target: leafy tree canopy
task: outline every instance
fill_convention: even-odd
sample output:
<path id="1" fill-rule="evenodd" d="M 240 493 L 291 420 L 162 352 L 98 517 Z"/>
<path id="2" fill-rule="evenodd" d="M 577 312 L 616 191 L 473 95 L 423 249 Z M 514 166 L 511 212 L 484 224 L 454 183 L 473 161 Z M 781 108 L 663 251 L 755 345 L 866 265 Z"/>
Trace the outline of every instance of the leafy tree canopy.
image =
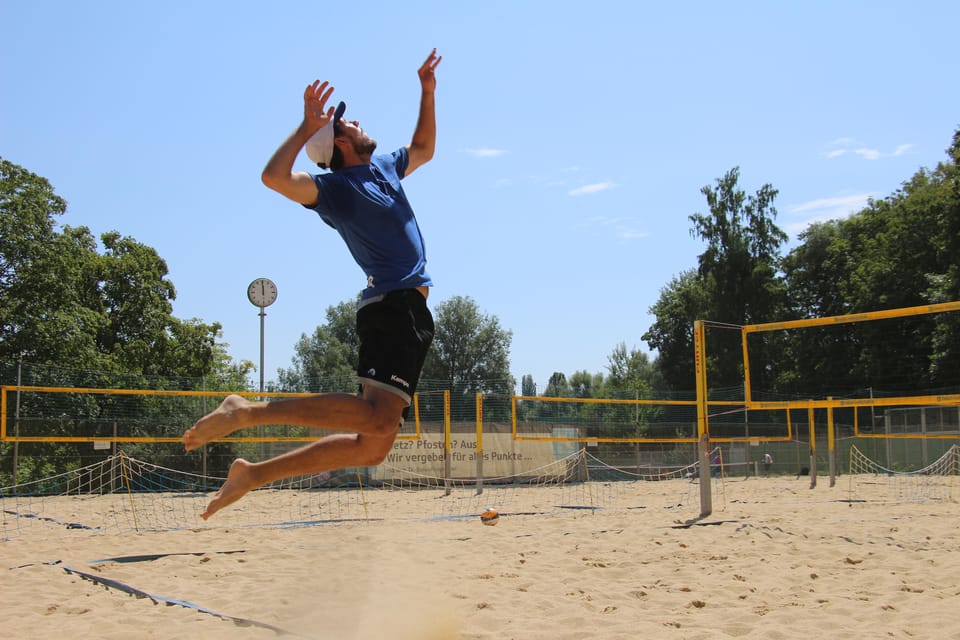
<path id="1" fill-rule="evenodd" d="M 167 265 L 154 249 L 113 231 L 102 235 L 103 254 L 98 253 L 98 244 L 88 228 L 65 226 L 59 231 L 55 219 L 66 212 L 67 202 L 57 195 L 47 180 L 0 157 L 0 361 L 22 360 L 36 365 L 51 364 L 96 372 L 152 376 L 195 377 L 244 374 L 251 364 L 234 364 L 226 354 L 226 345 L 219 342 L 221 324 L 177 319 L 171 313 L 176 293 L 173 285 L 167 278 Z M 109 379 L 87 380 L 84 386 L 109 385 Z"/>

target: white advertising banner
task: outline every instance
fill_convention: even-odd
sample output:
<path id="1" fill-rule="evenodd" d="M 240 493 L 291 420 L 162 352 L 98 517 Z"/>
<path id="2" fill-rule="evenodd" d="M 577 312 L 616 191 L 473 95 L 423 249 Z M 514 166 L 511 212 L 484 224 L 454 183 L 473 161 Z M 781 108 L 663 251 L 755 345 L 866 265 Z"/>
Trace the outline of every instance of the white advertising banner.
<path id="1" fill-rule="evenodd" d="M 544 469 L 552 464 L 569 456 L 578 449 L 577 442 L 565 442 L 514 440 L 511 433 L 483 434 L 482 469 L 484 478 L 494 478 L 557 473 L 566 473 L 556 469 Z M 382 465 L 370 471 L 371 480 L 388 480 L 397 476 L 398 472 L 404 475 L 413 474 L 440 478 L 444 477 L 444 450 L 443 433 L 422 434 L 419 440 L 397 440 Z M 455 433 L 451 435 L 450 452 L 450 478 L 477 478 L 478 462 L 478 449 L 476 435 L 468 433 Z M 553 434 L 557 437 L 569 437 L 574 434 Z"/>

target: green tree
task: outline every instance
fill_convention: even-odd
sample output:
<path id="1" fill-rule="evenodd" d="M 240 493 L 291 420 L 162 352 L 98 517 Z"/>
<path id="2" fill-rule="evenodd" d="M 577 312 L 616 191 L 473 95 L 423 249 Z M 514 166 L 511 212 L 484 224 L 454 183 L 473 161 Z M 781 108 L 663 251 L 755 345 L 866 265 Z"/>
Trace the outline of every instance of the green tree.
<path id="1" fill-rule="evenodd" d="M 167 266 L 155 250 L 113 231 L 100 237 L 106 251 L 98 254 L 98 244 L 87 227 L 57 227 L 56 218 L 66 212 L 66 202 L 56 194 L 47 180 L 0 158 L 0 362 L 20 362 L 34 370 L 47 365 L 53 373 L 40 384 L 110 388 L 144 386 L 161 378 L 212 389 L 225 380 L 234 386 L 248 369 L 247 363 L 234 364 L 226 354 L 226 346 L 218 342 L 221 330 L 219 323 L 205 324 L 198 320 L 182 321 L 170 315 L 176 290 L 167 278 Z M 48 435 L 92 435 L 99 425 L 122 418 L 114 413 L 117 398 L 77 396 L 72 407 L 59 407 L 64 419 L 50 422 Z M 126 415 L 140 415 L 139 423 L 128 426 L 134 435 L 167 436 L 196 419 L 197 415 L 158 415 L 155 402 L 144 397 L 137 412 L 126 404 Z M 38 445 L 37 466 L 48 471 L 72 468 L 80 459 L 74 444 Z"/>
<path id="2" fill-rule="evenodd" d="M 562 398 L 571 397 L 573 393 L 565 375 L 561 372 L 554 372 L 550 377 L 543 395 L 547 397 L 553 397 Z"/>
<path id="3" fill-rule="evenodd" d="M 914 306 L 960 299 L 960 181 L 957 161 L 960 156 L 960 130 L 948 152 L 949 159 L 932 171 L 921 169 L 888 198 L 870 201 L 864 209 L 849 218 L 812 225 L 801 236 L 802 243 L 787 255 L 782 264 L 790 300 L 795 317 L 819 317 Z M 933 388 L 957 384 L 960 355 L 960 321 L 955 313 L 891 322 L 872 322 L 819 331 L 798 331 L 788 346 L 788 365 L 777 372 L 780 391 L 836 393 L 879 382 L 889 388 Z"/>
<path id="4" fill-rule="evenodd" d="M 450 388 L 471 395 L 477 392 L 503 393 L 505 388 L 513 389 L 509 360 L 512 332 L 502 328 L 497 317 L 482 313 L 474 300 L 470 297 L 456 296 L 437 305 L 434 310 L 436 329 L 433 343 L 425 363 L 422 378 L 446 382 Z"/>
<path id="5" fill-rule="evenodd" d="M 647 354 L 634 348 L 628 350 L 625 343 L 621 342 L 614 349 L 608 357 L 608 375 L 605 383 L 608 397 L 639 398 L 648 398 L 654 388 L 657 375 L 654 365 Z"/>
<path id="6" fill-rule="evenodd" d="M 580 370 L 573 373 L 569 379 L 569 384 L 571 396 L 575 398 L 594 398 L 603 393 L 604 385 L 604 378 L 602 374 L 592 374 L 585 370 Z"/>
<path id="7" fill-rule="evenodd" d="M 48 181 L 4 159 L 0 159 L 0 291 L 0 357 L 11 360 L 24 356 L 28 361 L 53 360 L 64 357 L 92 366 L 97 356 L 95 337 L 102 319 L 94 310 L 82 308 L 80 292 L 72 285 L 79 280 L 94 244 L 88 233 L 67 230 L 64 234 L 57 234 L 54 218 L 66 212 L 66 201 L 56 195 Z"/>
<path id="8" fill-rule="evenodd" d="M 278 370 L 280 389 L 286 391 L 311 392 L 346 391 L 356 387 L 356 372 L 359 355 L 359 339 L 356 333 L 356 312 L 359 296 L 355 300 L 341 302 L 326 309 L 326 323 L 317 327 L 311 335 L 303 334 L 294 347 L 295 354 L 292 368 Z"/>
<path id="9" fill-rule="evenodd" d="M 198 320 L 184 322 L 171 315 L 175 289 L 167 277 L 167 265 L 153 249 L 113 231 L 102 235 L 104 254 L 97 253 L 97 242 L 86 227 L 56 229 L 55 217 L 66 212 L 66 202 L 54 193 L 47 180 L 5 160 L 0 160 L 0 339 L 0 358 L 13 360 L 21 357 L 36 364 L 47 362 L 105 372 L 176 376 L 220 374 L 212 367 L 226 365 L 224 348 L 216 346 L 221 328 L 218 323 L 204 324 Z"/>
<path id="10" fill-rule="evenodd" d="M 789 237 L 773 223 L 778 213 L 772 203 L 779 192 L 766 183 L 755 194 L 748 196 L 739 186 L 739 168 L 733 168 L 717 181 L 715 187 L 706 186 L 701 189 L 707 200 L 709 214 L 694 213 L 689 218 L 694 225 L 690 234 L 707 242 L 707 248 L 698 258 L 698 274 L 710 283 L 711 307 L 716 316 L 709 319 L 724 322 L 744 324 L 768 321 L 771 311 L 780 311 L 779 304 L 782 300 L 782 286 L 776 277 L 779 248 Z"/>
<path id="11" fill-rule="evenodd" d="M 521 396 L 532 397 L 537 395 L 537 387 L 531 374 L 522 375 L 521 388 Z"/>
<path id="12" fill-rule="evenodd" d="M 774 222 L 777 212 L 773 204 L 778 192 L 767 183 L 754 194 L 748 196 L 739 186 L 739 168 L 733 168 L 716 181 L 715 187 L 705 186 L 700 190 L 706 197 L 709 214 L 691 214 L 691 235 L 706 241 L 707 247 L 699 257 L 697 272 L 686 272 L 661 291 L 661 297 L 651 310 L 658 320 L 644 336 L 650 347 L 659 351 L 658 365 L 665 380 L 677 389 L 693 389 L 693 321 L 699 319 L 730 325 L 739 325 L 771 321 L 782 316 L 786 301 L 783 281 L 778 275 L 779 249 L 788 237 Z M 742 362 L 738 332 L 717 332 L 708 343 L 708 367 L 711 387 L 729 387 L 742 382 Z"/>
<path id="13" fill-rule="evenodd" d="M 694 370 L 694 321 L 709 316 L 708 292 L 704 280 L 699 277 L 696 271 L 691 269 L 672 279 L 668 285 L 661 289 L 659 299 L 649 310 L 656 320 L 641 338 L 658 354 L 655 364 L 658 374 L 668 388 L 680 391 L 692 391 L 696 385 Z"/>
<path id="14" fill-rule="evenodd" d="M 714 187 L 706 186 L 701 189 L 707 200 L 709 214 L 694 214 L 689 217 L 693 225 L 691 234 L 705 241 L 708 246 L 698 259 L 698 275 L 705 283 L 709 298 L 708 315 L 702 319 L 726 324 L 739 325 L 766 322 L 782 317 L 785 306 L 784 282 L 778 276 L 779 248 L 789 237 L 774 223 L 777 213 L 773 203 L 778 193 L 770 184 L 765 184 L 754 194 L 748 196 L 739 186 L 739 168 L 733 168 L 717 181 Z M 743 380 L 739 336 L 735 331 L 717 333 L 708 345 L 712 349 L 708 354 L 711 386 L 726 387 L 738 385 Z"/>

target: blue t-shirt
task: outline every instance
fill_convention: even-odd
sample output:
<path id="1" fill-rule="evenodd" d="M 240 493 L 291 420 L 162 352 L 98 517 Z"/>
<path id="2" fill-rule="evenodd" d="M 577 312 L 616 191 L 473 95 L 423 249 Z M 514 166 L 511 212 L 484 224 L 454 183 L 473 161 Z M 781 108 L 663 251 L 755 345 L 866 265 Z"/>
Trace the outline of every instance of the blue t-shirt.
<path id="1" fill-rule="evenodd" d="M 367 276 L 367 286 L 360 297 L 365 300 L 394 290 L 433 285 L 426 271 L 426 259 L 424 242 L 413 211 L 400 183 L 409 161 L 407 149 L 402 147 L 391 154 L 374 156 L 370 164 L 345 168 L 332 173 L 312 176 L 319 192 L 317 202 L 308 208 L 315 210 L 325 222 L 340 234 L 355 260 Z"/>

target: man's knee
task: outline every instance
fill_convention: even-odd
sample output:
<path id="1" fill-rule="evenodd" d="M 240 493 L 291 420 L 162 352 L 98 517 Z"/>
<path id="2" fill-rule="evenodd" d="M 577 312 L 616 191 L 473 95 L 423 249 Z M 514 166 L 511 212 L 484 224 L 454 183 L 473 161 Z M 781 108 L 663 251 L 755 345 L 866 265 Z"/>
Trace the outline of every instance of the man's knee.
<path id="1" fill-rule="evenodd" d="M 372 426 L 371 435 L 380 438 L 392 438 L 396 436 L 401 424 L 401 416 L 390 413 L 384 415 L 378 415 L 374 420 Z"/>
<path id="2" fill-rule="evenodd" d="M 385 460 L 388 454 L 392 449 L 396 434 L 395 430 L 389 437 L 366 436 L 362 435 L 358 436 L 359 444 L 359 466 L 377 466 Z"/>
<path id="3" fill-rule="evenodd" d="M 364 390 L 364 398 L 372 407 L 371 423 L 369 432 L 376 437 L 387 438 L 395 437 L 403 418 L 403 414 L 406 404 L 402 398 L 388 391 L 375 389 Z"/>

